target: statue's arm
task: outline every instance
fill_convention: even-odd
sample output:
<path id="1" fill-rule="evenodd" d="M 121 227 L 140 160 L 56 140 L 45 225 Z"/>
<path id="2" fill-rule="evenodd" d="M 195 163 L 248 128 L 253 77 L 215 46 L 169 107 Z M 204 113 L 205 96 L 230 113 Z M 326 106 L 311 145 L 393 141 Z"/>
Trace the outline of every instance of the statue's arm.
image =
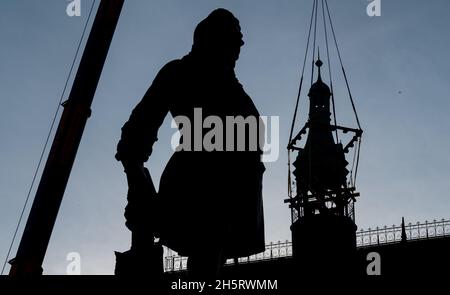
<path id="1" fill-rule="evenodd" d="M 152 152 L 153 145 L 157 140 L 157 133 L 159 128 L 163 122 L 169 110 L 169 104 L 171 99 L 174 80 L 176 73 L 176 66 L 175 62 L 170 62 L 161 69 L 142 99 L 133 110 L 127 122 L 123 125 L 122 129 L 121 138 L 117 146 L 117 150 L 116 159 L 122 162 L 127 170 L 127 164 L 132 163 L 143 163 L 147 161 Z"/>

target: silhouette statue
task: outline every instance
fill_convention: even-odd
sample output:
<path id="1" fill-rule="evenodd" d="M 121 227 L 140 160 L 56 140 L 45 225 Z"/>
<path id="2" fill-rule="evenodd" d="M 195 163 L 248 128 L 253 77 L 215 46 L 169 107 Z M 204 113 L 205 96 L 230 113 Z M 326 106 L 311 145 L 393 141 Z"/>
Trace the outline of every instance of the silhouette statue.
<path id="1" fill-rule="evenodd" d="M 253 149 L 250 141 L 255 132 L 259 143 L 264 133 L 257 109 L 235 76 L 234 68 L 243 42 L 239 22 L 232 13 L 224 9 L 216 9 L 195 28 L 192 50 L 186 56 L 169 62 L 159 72 L 143 98 L 134 109 L 129 119 L 122 128 L 122 135 L 117 147 L 116 158 L 122 162 L 130 183 L 145 183 L 149 176 L 143 165 L 152 153 L 152 147 L 157 138 L 157 131 L 169 111 L 173 117 L 182 116 L 190 119 L 192 130 L 188 134 L 183 133 L 180 141 L 185 148 L 175 152 L 169 161 L 161 177 L 156 203 L 149 203 L 150 196 L 141 194 L 133 198 L 129 195 L 126 213 L 127 225 L 130 230 L 157 222 L 157 235 L 162 243 L 183 256 L 188 256 L 188 273 L 193 276 L 216 276 L 227 258 L 242 257 L 261 252 L 265 250 L 262 192 L 262 179 L 265 168 L 261 160 L 262 151 L 259 144 Z M 223 150 L 207 151 L 202 144 L 200 150 L 194 146 L 195 142 L 194 114 L 196 109 L 201 109 L 202 117 L 215 116 L 223 121 L 224 132 L 216 134 L 215 140 L 223 140 Z M 237 148 L 239 133 L 235 132 L 233 137 L 226 136 L 237 129 L 237 124 L 227 129 L 225 122 L 229 116 L 246 118 L 253 117 L 257 119 L 257 131 L 246 125 L 244 151 Z M 203 128 L 203 135 L 213 128 Z M 232 151 L 224 148 L 229 145 L 233 147 Z M 186 141 L 191 134 L 190 145 Z M 180 131 L 185 126 L 179 124 Z"/>

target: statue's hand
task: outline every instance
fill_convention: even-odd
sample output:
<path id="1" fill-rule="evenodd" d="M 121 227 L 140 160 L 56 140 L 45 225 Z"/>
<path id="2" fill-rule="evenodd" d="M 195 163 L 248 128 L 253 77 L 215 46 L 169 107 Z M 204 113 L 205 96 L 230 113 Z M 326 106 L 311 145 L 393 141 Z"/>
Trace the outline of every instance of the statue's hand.
<path id="1" fill-rule="evenodd" d="M 144 228 L 148 231 L 155 226 L 153 221 L 150 217 L 155 215 L 151 213 L 154 209 L 156 196 L 156 192 L 148 170 L 141 162 L 122 161 L 128 181 L 128 203 L 125 209 L 126 226 L 132 231 L 134 231 L 138 228 Z"/>

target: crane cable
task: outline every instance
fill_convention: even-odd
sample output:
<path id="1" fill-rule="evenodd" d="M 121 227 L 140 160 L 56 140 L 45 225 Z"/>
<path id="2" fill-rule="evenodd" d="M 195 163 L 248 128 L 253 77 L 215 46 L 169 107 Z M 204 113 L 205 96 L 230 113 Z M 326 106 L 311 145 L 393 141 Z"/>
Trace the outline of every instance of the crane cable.
<path id="1" fill-rule="evenodd" d="M 2 267 L 1 275 L 3 275 L 6 266 L 19 229 L 21 223 L 27 206 L 29 201 L 30 196 L 38 173 L 51 136 L 58 115 L 60 110 L 61 105 L 65 95 L 66 90 L 76 62 L 86 31 L 88 25 L 91 17 L 96 0 L 93 0 L 90 10 L 79 41 L 77 47 L 75 54 L 70 67 L 69 72 L 66 78 L 64 86 L 55 112 L 41 153 L 28 191 L 22 210 L 20 215 L 10 244 L 8 250 L 5 260 Z"/>
<path id="2" fill-rule="evenodd" d="M 335 45 L 343 74 L 346 84 L 347 89 L 351 103 L 355 116 L 357 124 L 359 129 L 362 130 L 354 102 L 347 77 L 343 64 L 341 56 L 336 37 L 330 13 L 328 4 L 328 0 L 324 0 L 326 5 L 327 12 L 332 33 Z"/>
<path id="3" fill-rule="evenodd" d="M 322 13 L 324 25 L 324 29 L 325 41 L 327 53 L 327 59 L 329 75 L 330 83 L 331 94 L 332 104 L 333 115 L 334 125 L 338 126 L 337 125 L 337 122 L 335 106 L 334 91 L 333 86 L 333 82 L 331 70 L 330 56 L 329 52 L 328 35 L 326 22 L 324 4 L 324 0 L 321 1 L 322 7 Z M 339 143 L 339 138 L 338 131 L 336 128 L 335 133 L 336 139 L 336 143 Z"/>
<path id="4" fill-rule="evenodd" d="M 291 125 L 289 140 L 288 146 L 291 144 L 293 133 L 294 126 L 296 119 L 298 108 L 301 93 L 304 75 L 304 72 L 306 64 L 307 57 L 309 49 L 310 38 L 315 6 L 315 1 L 317 0 L 314 0 L 313 6 L 313 10 L 311 16 L 308 35 L 307 39 L 307 43 L 303 63 L 302 72 L 299 87 L 297 96 L 296 101 L 293 118 Z"/>

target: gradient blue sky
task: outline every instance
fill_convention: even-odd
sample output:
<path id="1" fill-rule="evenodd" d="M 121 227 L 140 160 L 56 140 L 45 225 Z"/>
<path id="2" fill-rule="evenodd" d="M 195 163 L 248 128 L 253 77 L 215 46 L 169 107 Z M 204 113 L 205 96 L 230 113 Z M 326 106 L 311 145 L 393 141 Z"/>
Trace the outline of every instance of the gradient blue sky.
<path id="1" fill-rule="evenodd" d="M 114 152 L 120 129 L 162 65 L 187 53 L 190 49 L 193 31 L 197 23 L 216 7 L 229 8 L 240 19 L 245 42 L 236 70 L 239 79 L 263 115 L 280 117 L 280 158 L 276 163 L 267 163 L 264 186 L 264 198 L 267 242 L 290 239 L 289 210 L 283 202 L 287 194 L 287 159 L 285 150 L 304 52 L 312 1 L 272 0 L 245 1 L 193 0 L 126 1 L 92 107 L 93 113 L 88 122 L 52 237 L 44 264 L 45 274 L 64 274 L 67 266 L 66 253 L 74 251 L 81 253 L 83 274 L 112 274 L 114 266 L 114 250 L 122 251 L 128 249 L 130 237 L 122 216 L 126 200 L 126 180 L 119 163 L 114 160 Z M 401 0 L 382 0 L 381 16 L 370 18 L 366 13 L 367 0 L 329 0 L 341 52 L 364 131 L 361 159 L 357 188 L 362 194 L 357 203 L 356 221 L 360 228 L 398 224 L 403 216 L 412 222 L 450 217 L 450 145 L 449 92 L 450 62 L 448 58 L 450 17 L 450 2 L 446 0 L 417 1 Z M 65 12 L 67 0 L 32 1 L 28 0 L 2 0 L 0 6 L 0 229 L 0 258 L 3 262 L 54 112 L 92 1 L 82 0 L 82 16 L 69 18 Z M 157 184 L 163 168 L 171 153 L 170 141 L 173 131 L 168 117 L 160 132 L 153 156 L 147 164 Z M 339 123 L 355 126 L 342 78 L 338 70 L 336 53 L 332 51 L 332 66 Z M 297 130 L 306 119 L 307 99 L 303 94 Z M 13 257 L 23 229 L 23 223 L 12 253 Z M 318 44 L 324 49 L 322 34 Z"/>

